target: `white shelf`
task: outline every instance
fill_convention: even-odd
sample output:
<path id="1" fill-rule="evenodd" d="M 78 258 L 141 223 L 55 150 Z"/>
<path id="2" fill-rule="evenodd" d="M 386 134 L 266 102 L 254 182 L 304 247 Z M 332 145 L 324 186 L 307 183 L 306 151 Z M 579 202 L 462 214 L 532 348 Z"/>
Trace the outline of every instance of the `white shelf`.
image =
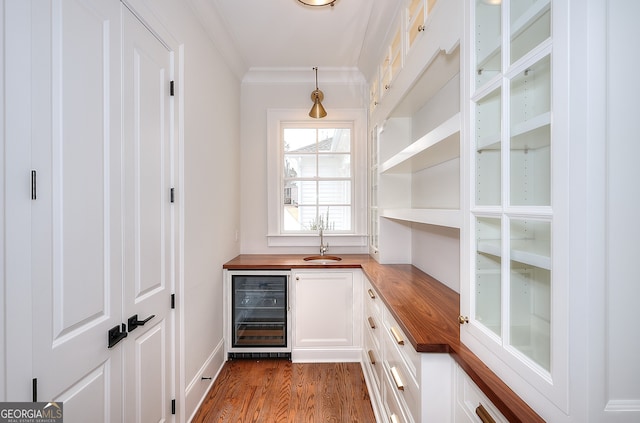
<path id="1" fill-rule="evenodd" d="M 404 208 L 402 209 L 386 209 L 380 210 L 380 217 L 410 222 L 427 224 L 455 228 L 460 228 L 462 221 L 462 214 L 460 210 L 456 209 L 416 209 Z"/>
<path id="2" fill-rule="evenodd" d="M 550 8 L 550 0 L 540 0 L 536 2 L 511 25 L 511 40 L 517 37 L 521 34 L 532 24 Z M 488 70 L 493 70 L 500 71 L 500 59 L 499 55 L 501 50 L 502 41 L 501 37 L 496 37 L 489 43 L 491 47 L 487 49 L 483 56 L 478 57 L 476 67 L 478 69 L 484 69 L 491 63 L 491 68 Z"/>
<path id="3" fill-rule="evenodd" d="M 538 0 L 524 13 L 515 21 L 511 24 L 511 40 L 518 36 L 523 32 L 541 16 L 550 9 L 550 0 Z"/>
<path id="4" fill-rule="evenodd" d="M 546 112 L 527 120 L 520 123 L 512 125 L 512 132 L 511 136 L 516 137 L 535 130 L 544 126 L 550 125 L 551 121 L 551 112 Z"/>
<path id="5" fill-rule="evenodd" d="M 476 150 L 478 151 L 489 150 L 500 150 L 501 136 L 499 132 L 486 136 L 479 140 Z"/>
<path id="6" fill-rule="evenodd" d="M 512 240 L 511 245 L 510 258 L 514 261 L 544 269 L 551 270 L 551 261 L 548 241 L 544 242 L 533 240 Z M 483 253 L 498 257 L 502 257 L 500 240 L 480 240 L 477 244 L 477 251 Z"/>
<path id="7" fill-rule="evenodd" d="M 535 149 L 550 146 L 550 134 L 551 114 L 550 112 L 546 112 L 526 121 L 516 124 L 512 127 L 511 150 L 521 149 Z"/>
<path id="8" fill-rule="evenodd" d="M 460 153 L 459 133 L 460 131 L 460 113 L 457 113 L 439 126 L 422 137 L 383 163 L 380 167 L 380 173 L 400 173 L 415 172 L 452 159 L 458 157 Z"/>
<path id="9" fill-rule="evenodd" d="M 516 124 L 512 128 L 512 149 L 523 149 L 528 148 L 532 149 L 549 146 L 549 137 L 536 136 L 538 131 L 547 127 L 551 124 L 551 112 L 545 112 L 526 121 Z M 477 151 L 490 150 L 499 150 L 501 140 L 500 133 L 495 133 L 482 138 L 478 142 L 476 149 Z M 520 137 L 523 139 L 517 142 L 513 139 Z"/>

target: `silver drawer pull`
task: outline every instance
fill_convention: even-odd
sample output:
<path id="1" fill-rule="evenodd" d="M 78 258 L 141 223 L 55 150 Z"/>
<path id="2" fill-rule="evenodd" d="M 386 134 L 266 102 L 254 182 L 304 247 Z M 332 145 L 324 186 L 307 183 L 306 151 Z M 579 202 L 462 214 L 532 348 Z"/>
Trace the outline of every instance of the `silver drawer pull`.
<path id="1" fill-rule="evenodd" d="M 399 332 L 397 328 L 393 327 L 391 327 L 390 330 L 396 342 L 400 345 L 404 345 L 404 341 L 402 336 Z"/>
<path id="2" fill-rule="evenodd" d="M 369 295 L 371 299 L 375 299 L 376 297 L 376 296 L 372 289 L 368 289 L 368 295 Z"/>
<path id="3" fill-rule="evenodd" d="M 492 417 L 483 406 L 481 402 L 476 409 L 475 411 L 478 416 L 479 416 L 481 421 L 484 423 L 495 423 L 495 421 Z"/>
<path id="4" fill-rule="evenodd" d="M 369 358 L 371 364 L 374 365 L 376 364 L 376 362 L 374 354 L 372 350 L 368 350 L 368 354 Z"/>
<path id="5" fill-rule="evenodd" d="M 404 391 L 404 385 L 398 371 L 395 366 L 390 369 L 392 377 L 396 386 L 398 390 Z"/>
<path id="6" fill-rule="evenodd" d="M 368 317 L 368 320 L 367 318 L 370 327 L 375 330 L 376 326 L 375 322 L 372 317 Z"/>
<path id="7" fill-rule="evenodd" d="M 390 422 L 393 423 L 399 423 L 398 416 L 397 418 L 396 414 L 392 414 L 390 417 Z"/>

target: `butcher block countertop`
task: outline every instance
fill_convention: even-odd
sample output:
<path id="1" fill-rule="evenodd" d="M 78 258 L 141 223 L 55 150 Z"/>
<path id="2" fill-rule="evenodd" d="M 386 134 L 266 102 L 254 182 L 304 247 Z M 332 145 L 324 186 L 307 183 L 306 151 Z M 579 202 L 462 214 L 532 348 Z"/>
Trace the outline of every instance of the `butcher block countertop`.
<path id="1" fill-rule="evenodd" d="M 361 268 L 416 350 L 423 353 L 448 352 L 510 422 L 544 422 L 541 418 L 460 341 L 460 326 L 458 322 L 460 298 L 459 294 L 410 264 L 389 264 L 381 265 L 367 254 L 341 255 L 342 260 L 337 262 L 323 263 L 304 261 L 305 255 L 240 255 L 223 265 L 224 270 L 267 270 L 301 268 L 313 269 L 343 268 Z"/>

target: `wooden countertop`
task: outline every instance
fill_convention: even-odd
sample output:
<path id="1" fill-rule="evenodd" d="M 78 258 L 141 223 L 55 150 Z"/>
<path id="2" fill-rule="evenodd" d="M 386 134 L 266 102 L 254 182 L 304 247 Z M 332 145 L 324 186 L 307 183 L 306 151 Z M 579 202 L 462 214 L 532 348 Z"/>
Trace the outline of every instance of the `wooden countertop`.
<path id="1" fill-rule="evenodd" d="M 328 264 L 304 261 L 305 255 L 290 255 L 240 255 L 223 265 L 223 268 L 231 270 L 256 270 L 306 268 L 361 268 L 407 336 L 413 347 L 419 352 L 448 352 L 510 422 L 545 422 L 539 416 L 460 341 L 460 326 L 458 322 L 460 298 L 457 293 L 435 279 L 409 264 L 397 264 L 381 265 L 368 255 L 340 255 L 341 261 Z"/>

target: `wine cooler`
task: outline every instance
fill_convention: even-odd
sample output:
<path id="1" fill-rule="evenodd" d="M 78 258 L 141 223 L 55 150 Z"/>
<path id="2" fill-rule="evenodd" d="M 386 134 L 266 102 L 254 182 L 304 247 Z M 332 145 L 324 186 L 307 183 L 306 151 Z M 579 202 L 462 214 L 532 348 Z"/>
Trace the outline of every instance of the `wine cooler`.
<path id="1" fill-rule="evenodd" d="M 289 315 L 288 286 L 289 272 L 237 272 L 231 273 L 231 335 L 229 350 L 232 356 L 254 353 L 286 353 L 291 351 L 288 319 Z"/>

